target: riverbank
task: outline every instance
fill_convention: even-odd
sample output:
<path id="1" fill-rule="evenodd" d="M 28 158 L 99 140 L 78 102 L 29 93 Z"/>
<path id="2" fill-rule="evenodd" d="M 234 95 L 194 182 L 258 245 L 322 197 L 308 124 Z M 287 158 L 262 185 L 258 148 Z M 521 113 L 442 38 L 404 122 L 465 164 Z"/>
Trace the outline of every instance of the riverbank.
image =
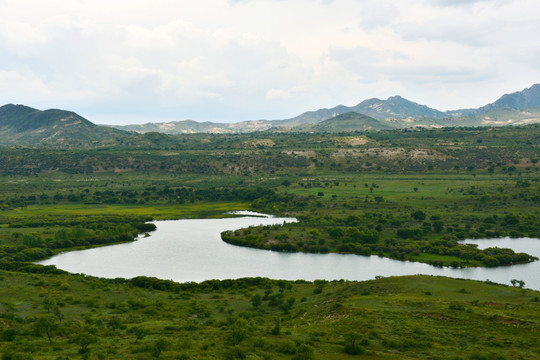
<path id="1" fill-rule="evenodd" d="M 526 287 L 540 290 L 540 279 L 533 275 L 540 273 L 540 262 L 511 266 L 467 268 L 437 267 L 422 263 L 391 259 L 375 255 L 363 256 L 352 254 L 315 254 L 311 253 L 272 251 L 230 245 L 220 240 L 220 234 L 237 229 L 251 229 L 255 226 L 281 226 L 294 222 L 294 218 L 262 217 L 257 213 L 257 217 L 243 216 L 235 218 L 189 219 L 170 221 L 156 221 L 157 230 L 135 242 L 62 254 L 39 263 L 45 265 L 52 265 L 72 273 L 82 273 L 107 278 L 149 276 L 181 282 L 200 282 L 213 279 L 233 279 L 247 277 L 265 277 L 273 279 L 300 280 L 368 280 L 380 276 L 389 276 L 423 274 L 463 278 L 494 282 L 509 285 L 513 279 L 524 281 Z M 540 255 L 540 239 L 509 239 L 501 246 L 531 249 L 534 255 Z M 479 240 L 479 244 L 489 244 L 491 240 Z"/>

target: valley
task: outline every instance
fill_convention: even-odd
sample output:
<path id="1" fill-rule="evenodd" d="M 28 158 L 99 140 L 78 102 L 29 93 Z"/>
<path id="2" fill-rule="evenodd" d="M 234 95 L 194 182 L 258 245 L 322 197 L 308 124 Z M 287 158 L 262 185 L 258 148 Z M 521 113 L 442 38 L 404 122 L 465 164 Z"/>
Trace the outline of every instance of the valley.
<path id="1" fill-rule="evenodd" d="M 5 359 L 38 359 L 76 358 L 95 359 L 136 358 L 193 359 L 221 358 L 334 359 L 366 357 L 377 359 L 534 359 L 538 357 L 539 294 L 525 275 L 505 280 L 503 285 L 483 277 L 475 281 L 423 275 L 394 277 L 377 274 L 365 280 L 263 278 L 256 273 L 218 280 L 182 278 L 182 282 L 170 281 L 171 277 L 135 274 L 108 279 L 72 273 L 39 263 L 57 254 L 95 248 L 105 251 L 113 244 L 131 244 L 136 238 L 154 234 L 157 220 L 188 219 L 210 219 L 235 216 L 228 211 L 249 210 L 299 220 L 282 225 L 270 224 L 219 230 L 215 240 L 231 248 L 274 254 L 305 253 L 320 256 L 372 258 L 433 268 L 434 272 L 502 269 L 537 264 L 538 258 L 527 252 L 462 244 L 462 240 L 493 238 L 540 238 L 539 188 L 540 128 L 537 124 L 519 126 L 384 130 L 304 132 L 261 132 L 242 134 L 185 134 L 181 135 L 121 133 L 98 141 L 87 128 L 87 138 L 29 145 L 4 145 L 0 154 L 0 351 Z M 360 119 L 352 113 L 347 121 L 354 122 Z"/>
<path id="2" fill-rule="evenodd" d="M 540 41 L 540 2 L 528 0 L 288 1 L 209 0 L 203 1 L 0 1 L 0 360 L 540 360 Z"/>

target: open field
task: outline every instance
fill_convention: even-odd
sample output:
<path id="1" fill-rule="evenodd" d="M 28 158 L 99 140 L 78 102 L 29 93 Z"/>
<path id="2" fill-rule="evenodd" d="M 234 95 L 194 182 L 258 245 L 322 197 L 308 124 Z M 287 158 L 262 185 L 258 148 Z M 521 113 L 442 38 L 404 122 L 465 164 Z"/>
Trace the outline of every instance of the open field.
<path id="1" fill-rule="evenodd" d="M 126 204 L 95 204 L 91 205 L 85 204 L 62 204 L 30 205 L 26 207 L 4 211 L 1 215 L 3 220 L 7 223 L 15 219 L 47 217 L 64 217 L 68 216 L 81 217 L 106 216 L 137 216 L 150 217 L 156 220 L 166 220 L 184 218 L 220 216 L 221 217 L 226 216 L 225 212 L 243 210 L 250 207 L 250 204 L 246 202 L 239 202 L 209 203 L 199 202 L 196 204 L 191 204 L 188 206 L 183 206 L 166 204 L 148 205 L 136 204 L 132 205 Z"/>
<path id="2" fill-rule="evenodd" d="M 0 154 L 0 349 L 4 359 L 53 359 L 62 358 L 113 359 L 119 358 L 220 359 L 339 359 L 365 356 L 375 359 L 534 359 L 539 357 L 538 292 L 484 283 L 421 276 L 383 279 L 365 282 L 289 282 L 260 279 L 183 284 L 146 278 L 106 280 L 67 274 L 54 268 L 31 263 L 59 252 L 131 241 L 139 234 L 154 230 L 151 220 L 222 216 L 228 210 L 250 210 L 296 217 L 300 222 L 283 226 L 255 227 L 222 234 L 223 240 L 239 245 L 280 251 L 333 252 L 375 255 L 452 267 L 512 265 L 536 260 L 526 254 L 496 249 L 483 250 L 458 244 L 460 239 L 508 236 L 540 237 L 539 127 L 423 130 L 336 135 L 296 134 L 201 135 L 170 137 L 149 135 L 145 148 L 137 145 L 69 151 L 40 148 L 5 148 Z"/>
<path id="3" fill-rule="evenodd" d="M 0 272 L 3 288 L 0 294 L 1 321 L 2 326 L 0 348 L 6 358 L 56 359 L 60 358 L 125 359 L 159 358 L 168 359 L 352 359 L 360 356 L 372 359 L 536 359 L 540 354 L 540 304 L 537 292 L 477 282 L 423 276 L 382 279 L 359 283 L 318 281 L 314 283 L 275 281 L 252 279 L 181 285 L 152 279 L 116 280 L 103 280 L 71 275 L 40 275 Z"/>

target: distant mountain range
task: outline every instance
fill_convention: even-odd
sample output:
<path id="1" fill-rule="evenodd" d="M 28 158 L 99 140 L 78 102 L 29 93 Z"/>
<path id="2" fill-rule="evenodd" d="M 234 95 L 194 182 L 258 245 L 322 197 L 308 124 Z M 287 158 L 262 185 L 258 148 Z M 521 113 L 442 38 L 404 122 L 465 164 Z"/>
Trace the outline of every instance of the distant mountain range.
<path id="1" fill-rule="evenodd" d="M 0 107 L 0 145 L 43 145 L 61 147 L 92 146 L 105 146 L 115 144 L 131 144 L 135 142 L 147 145 L 167 141 L 166 137 L 142 136 L 136 134 L 157 133 L 169 134 L 204 133 L 243 133 L 259 131 L 326 132 L 343 132 L 394 129 L 416 127 L 483 126 L 518 125 L 540 122 L 540 84 L 535 84 L 529 88 L 503 96 L 494 102 L 476 109 L 465 109 L 442 112 L 397 96 L 382 100 L 376 98 L 365 100 L 355 106 L 349 107 L 341 105 L 332 108 L 306 112 L 293 118 L 281 120 L 262 120 L 227 123 L 199 122 L 191 120 L 120 126 L 98 126 L 73 112 L 54 109 L 42 111 L 22 105 L 9 104 Z"/>
<path id="2" fill-rule="evenodd" d="M 462 109 L 443 112 L 408 100 L 398 96 L 393 96 L 385 100 L 374 98 L 363 101 L 357 105 L 350 107 L 341 105 L 331 108 L 305 112 L 293 118 L 281 120 L 269 120 L 247 121 L 235 123 L 227 123 L 199 122 L 188 120 L 163 123 L 150 123 L 138 125 L 114 126 L 114 128 L 142 133 L 154 131 L 170 134 L 193 133 L 239 133 L 270 130 L 293 131 L 317 131 L 317 127 L 308 126 L 352 112 L 370 117 L 375 120 L 379 121 L 379 124 L 372 122 L 369 127 L 372 131 L 393 128 L 403 128 L 419 126 L 426 127 L 465 126 L 496 126 L 498 122 L 493 122 L 489 113 L 501 109 L 509 109 L 505 113 L 504 124 L 535 122 L 540 122 L 540 107 L 540 84 L 536 84 L 531 87 L 511 94 L 506 94 L 494 102 L 476 109 Z M 351 131 L 365 129 L 365 123 L 359 123 L 357 129 L 352 126 L 343 126 Z M 338 126 L 333 131 L 342 125 L 337 125 L 344 118 L 338 118 L 332 123 Z M 531 109 L 526 115 L 520 110 Z M 512 110 L 515 112 L 516 121 L 513 120 Z M 330 128 L 325 127 L 330 132 Z"/>

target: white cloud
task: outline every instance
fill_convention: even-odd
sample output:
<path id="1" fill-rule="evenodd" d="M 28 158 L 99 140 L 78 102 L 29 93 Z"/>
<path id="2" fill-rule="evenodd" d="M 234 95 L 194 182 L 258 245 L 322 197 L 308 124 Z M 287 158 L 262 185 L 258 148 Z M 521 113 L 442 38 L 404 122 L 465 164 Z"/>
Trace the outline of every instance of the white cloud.
<path id="1" fill-rule="evenodd" d="M 497 1 L 425 0 L 376 0 L 293 1 L 271 0 L 210 0 L 202 2 L 163 0 L 72 1 L 66 0 L 7 0 L 0 4 L 0 103 L 16 102 L 38 107 L 63 107 L 84 113 L 90 120 L 111 119 L 115 114 L 127 119 L 132 114 L 143 117 L 224 121 L 294 116 L 303 111 L 340 104 L 353 105 L 368 97 L 384 97 L 399 94 L 412 100 L 443 109 L 481 106 L 503 93 L 518 90 L 540 81 L 540 69 L 537 61 L 540 48 L 535 36 L 540 32 L 540 5 L 534 0 Z"/>
<path id="2" fill-rule="evenodd" d="M 471 6 L 477 3 L 488 1 L 486 0 L 432 0 L 432 3 L 443 6 Z"/>
<path id="3" fill-rule="evenodd" d="M 284 90 L 280 89 L 272 89 L 268 90 L 265 97 L 268 99 L 273 100 L 285 99 L 290 97 L 290 93 Z"/>

